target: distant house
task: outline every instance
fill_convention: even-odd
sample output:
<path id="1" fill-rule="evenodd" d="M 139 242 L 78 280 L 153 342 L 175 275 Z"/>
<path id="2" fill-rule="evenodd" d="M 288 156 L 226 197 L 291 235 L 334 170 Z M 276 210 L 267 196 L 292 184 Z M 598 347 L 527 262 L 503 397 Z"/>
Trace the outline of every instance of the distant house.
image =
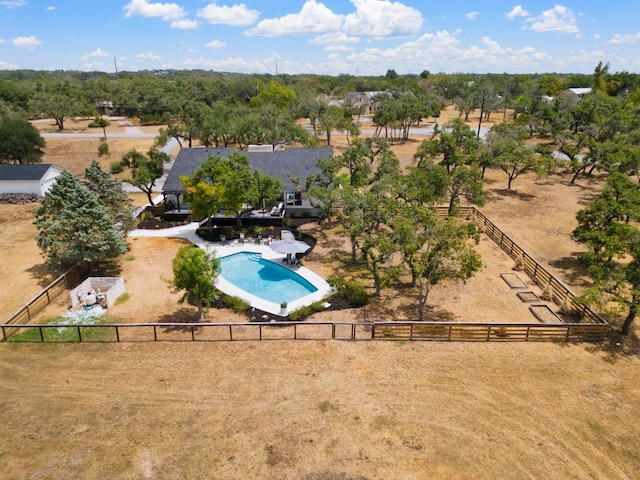
<path id="1" fill-rule="evenodd" d="M 14 193 L 29 194 L 44 196 L 55 182 L 58 176 L 62 174 L 63 170 L 62 168 L 52 164 L 0 164 L 0 194 Z"/>
<path id="2" fill-rule="evenodd" d="M 318 104 L 322 104 L 328 106 L 334 106 L 341 107 L 343 106 L 341 101 L 327 95 L 319 95 L 316 97 L 316 101 Z"/>
<path id="3" fill-rule="evenodd" d="M 592 93 L 592 88 L 588 87 L 583 87 L 579 88 L 570 88 L 566 90 L 566 94 L 571 98 L 576 101 L 577 101 L 583 98 L 584 96 Z"/>
<path id="4" fill-rule="evenodd" d="M 114 107 L 113 102 L 109 101 L 102 101 L 97 103 L 97 105 L 99 113 L 105 115 L 110 115 L 114 112 Z"/>
<path id="5" fill-rule="evenodd" d="M 341 102 L 344 107 L 350 106 L 351 107 L 362 108 L 362 115 L 368 115 L 375 113 L 375 100 L 377 96 L 384 95 L 388 95 L 388 92 L 382 91 L 369 91 L 365 92 L 348 92 Z"/>
<path id="6" fill-rule="evenodd" d="M 313 216 L 317 213 L 295 184 L 290 181 L 290 176 L 298 179 L 303 183 L 308 176 L 316 174 L 320 171 L 317 165 L 320 159 L 330 160 L 333 155 L 333 150 L 330 146 L 321 148 L 280 148 L 276 149 L 266 148 L 243 151 L 232 148 L 181 148 L 176 158 L 164 184 L 162 192 L 167 210 L 175 210 L 179 212 L 185 208 L 184 194 L 186 189 L 180 180 L 181 176 L 191 176 L 193 171 L 211 156 L 219 156 L 225 158 L 235 151 L 245 155 L 249 158 L 251 167 L 256 169 L 264 175 L 269 175 L 281 179 L 284 185 L 282 196 L 285 210 L 290 214 L 296 216 L 309 215 Z"/>

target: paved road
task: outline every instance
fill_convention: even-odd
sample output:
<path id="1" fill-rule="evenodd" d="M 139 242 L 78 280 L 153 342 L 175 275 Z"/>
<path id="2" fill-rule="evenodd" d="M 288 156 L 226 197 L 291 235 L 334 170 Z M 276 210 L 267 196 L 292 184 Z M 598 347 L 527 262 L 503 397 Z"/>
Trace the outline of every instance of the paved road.
<path id="1" fill-rule="evenodd" d="M 166 153 L 171 157 L 171 161 L 165 165 L 163 176 L 157 180 L 154 189 L 157 193 L 161 191 L 165 181 L 175 159 L 172 155 L 173 150 L 179 145 L 175 138 L 171 138 L 165 146 L 160 148 L 162 152 Z M 107 138 L 153 138 L 157 137 L 157 133 L 145 133 L 136 127 L 125 127 L 124 133 L 109 133 Z M 104 137 L 103 133 L 48 133 L 42 134 L 42 138 L 100 138 Z M 126 192 L 131 193 L 141 193 L 140 189 L 126 182 L 123 182 L 123 187 Z"/>

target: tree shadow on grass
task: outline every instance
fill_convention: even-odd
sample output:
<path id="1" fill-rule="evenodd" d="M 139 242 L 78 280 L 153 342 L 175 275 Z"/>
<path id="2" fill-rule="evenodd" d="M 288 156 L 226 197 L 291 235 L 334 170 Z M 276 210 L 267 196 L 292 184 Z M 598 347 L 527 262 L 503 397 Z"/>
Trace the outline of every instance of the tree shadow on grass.
<path id="1" fill-rule="evenodd" d="M 634 331 L 627 335 L 623 335 L 620 331 L 620 325 L 613 325 L 611 330 L 605 339 L 601 342 L 590 344 L 585 349 L 592 353 L 604 353 L 604 360 L 610 363 L 614 363 L 623 358 L 640 355 L 640 339 Z"/>
<path id="2" fill-rule="evenodd" d="M 359 319 L 366 322 L 379 321 L 401 322 L 414 321 L 419 321 L 418 303 L 418 299 L 414 288 L 407 285 L 402 285 L 394 289 L 393 297 L 400 297 L 406 300 L 399 305 L 386 301 L 384 297 L 380 298 L 373 297 L 368 305 L 359 312 Z M 452 313 L 433 305 L 426 305 L 424 315 L 424 321 L 431 322 L 449 322 L 456 321 L 456 317 Z"/>
<path id="3" fill-rule="evenodd" d="M 54 274 L 47 270 L 44 264 L 39 264 L 28 268 L 25 270 L 31 278 L 36 280 L 38 286 L 44 289 L 46 287 L 54 280 L 59 276 Z"/>
<path id="4" fill-rule="evenodd" d="M 572 286 L 577 287 L 585 287 L 590 285 L 588 280 L 589 276 L 587 267 L 580 259 L 580 253 L 576 252 L 570 256 L 566 256 L 549 262 L 549 264 L 552 268 L 560 273 L 560 277 Z"/>
<path id="5" fill-rule="evenodd" d="M 497 189 L 492 191 L 499 196 L 515 198 L 522 201 L 530 201 L 535 199 L 536 197 L 535 195 L 519 192 L 515 190 L 501 189 Z"/>
<path id="6" fill-rule="evenodd" d="M 183 307 L 172 313 L 166 314 L 157 319 L 156 323 L 198 323 L 198 312 L 197 307 Z M 185 327 L 170 325 L 165 328 L 165 332 L 183 331 Z"/>

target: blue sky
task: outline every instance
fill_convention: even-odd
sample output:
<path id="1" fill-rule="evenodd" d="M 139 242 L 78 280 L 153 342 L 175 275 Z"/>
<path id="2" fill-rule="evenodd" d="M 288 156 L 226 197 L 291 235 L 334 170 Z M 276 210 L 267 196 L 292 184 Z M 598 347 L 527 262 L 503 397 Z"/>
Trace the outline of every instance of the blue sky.
<path id="1" fill-rule="evenodd" d="M 298 73 L 383 75 L 391 68 L 400 74 L 421 72 L 472 73 L 591 73 L 599 61 L 610 62 L 610 71 L 640 72 L 640 0 L 587 1 L 583 0 L 530 1 L 402 0 L 180 0 L 166 2 L 150 0 L 0 0 L 0 69 L 87 70 L 114 72 L 114 57 L 120 70 L 175 69 L 199 69 L 251 73 Z"/>

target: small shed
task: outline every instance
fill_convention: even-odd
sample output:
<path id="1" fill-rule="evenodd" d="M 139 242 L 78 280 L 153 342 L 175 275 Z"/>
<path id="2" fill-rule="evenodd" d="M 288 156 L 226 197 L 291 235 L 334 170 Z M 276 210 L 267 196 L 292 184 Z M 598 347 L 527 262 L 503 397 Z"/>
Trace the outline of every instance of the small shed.
<path id="1" fill-rule="evenodd" d="M 63 170 L 62 168 L 52 164 L 0 164 L 0 194 L 31 194 L 40 196 L 44 196 L 55 182 L 58 176 L 62 174 Z"/>

